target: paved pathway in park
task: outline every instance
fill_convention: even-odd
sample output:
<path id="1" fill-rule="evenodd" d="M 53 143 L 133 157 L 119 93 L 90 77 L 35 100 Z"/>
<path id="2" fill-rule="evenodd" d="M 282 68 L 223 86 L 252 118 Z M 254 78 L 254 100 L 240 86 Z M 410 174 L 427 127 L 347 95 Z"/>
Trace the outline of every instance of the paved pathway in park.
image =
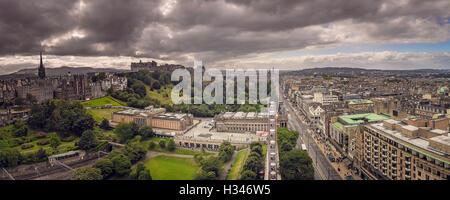
<path id="1" fill-rule="evenodd" d="M 221 180 L 225 180 L 228 174 L 230 169 L 231 169 L 232 165 L 233 164 L 236 157 L 237 153 L 235 150 L 234 152 L 231 159 L 227 162 L 224 168 L 222 173 L 220 174 L 218 179 Z"/>
<path id="2" fill-rule="evenodd" d="M 234 153 L 231 159 L 226 164 L 222 173 L 219 177 L 219 180 L 226 180 L 226 178 L 228 174 L 230 169 L 231 169 L 232 165 L 233 164 L 235 159 L 236 159 L 237 153 L 238 153 L 245 150 L 249 150 L 250 149 L 246 148 L 238 151 L 234 151 Z M 244 161 L 246 160 L 249 154 L 248 152 Z"/>

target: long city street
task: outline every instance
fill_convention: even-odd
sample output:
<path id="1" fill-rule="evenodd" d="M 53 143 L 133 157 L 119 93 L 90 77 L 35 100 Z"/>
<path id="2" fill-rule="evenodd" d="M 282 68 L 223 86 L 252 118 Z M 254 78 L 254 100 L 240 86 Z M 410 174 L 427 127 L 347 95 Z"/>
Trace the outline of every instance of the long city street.
<path id="1" fill-rule="evenodd" d="M 288 115 L 288 123 L 289 127 L 295 130 L 299 131 L 299 138 L 297 142 L 296 148 L 301 148 L 301 144 L 305 144 L 307 148 L 308 153 L 312 159 L 314 164 L 315 172 L 315 179 L 328 180 L 341 180 L 341 178 L 314 141 L 311 136 L 307 131 L 309 127 L 301 121 L 298 117 L 293 108 L 290 104 L 287 99 L 283 99 L 283 108 Z"/>

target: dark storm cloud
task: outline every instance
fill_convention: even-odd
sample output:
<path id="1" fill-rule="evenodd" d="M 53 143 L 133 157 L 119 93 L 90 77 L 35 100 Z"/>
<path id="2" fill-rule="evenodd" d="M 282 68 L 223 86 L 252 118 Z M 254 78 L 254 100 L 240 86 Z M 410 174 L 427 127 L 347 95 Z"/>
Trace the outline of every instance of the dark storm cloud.
<path id="1" fill-rule="evenodd" d="M 74 23 L 73 15 L 70 14 L 76 2 L 71 0 L 45 0 L 41 1 L 17 0 L 0 0 L 0 54 L 28 54 L 35 53 L 41 49 L 41 41 L 52 36 L 63 33 L 71 29 Z"/>
<path id="2" fill-rule="evenodd" d="M 134 1 L 112 0 L 96 0 L 94 1 L 86 1 L 84 7 L 79 16 L 79 22 L 76 29 L 82 30 L 87 37 L 68 40 L 63 42 L 59 45 L 51 49 L 52 52 L 59 55 L 83 55 L 87 56 L 98 55 L 134 55 L 136 50 L 134 46 L 145 27 L 153 22 L 158 20 L 159 16 L 158 6 L 160 1 L 132 0 Z"/>
<path id="3" fill-rule="evenodd" d="M 42 0 L 38 1 L 22 0 L 1 0 L 0 5 L 0 54 L 31 54 L 44 47 L 48 54 L 84 56 L 123 56 L 146 57 L 183 62 L 190 62 L 194 59 L 202 59 L 208 62 L 212 62 L 243 57 L 248 55 L 349 43 L 392 42 L 441 42 L 450 39 L 448 24 L 441 26 L 436 20 L 450 17 L 450 4 L 448 0 L 434 1 L 412 0 L 408 1 L 398 0 L 369 1 L 355 0 L 281 0 L 277 1 L 271 0 L 264 1 L 254 0 L 180 0 L 176 1 L 118 0 L 91 0 L 80 1 Z"/>

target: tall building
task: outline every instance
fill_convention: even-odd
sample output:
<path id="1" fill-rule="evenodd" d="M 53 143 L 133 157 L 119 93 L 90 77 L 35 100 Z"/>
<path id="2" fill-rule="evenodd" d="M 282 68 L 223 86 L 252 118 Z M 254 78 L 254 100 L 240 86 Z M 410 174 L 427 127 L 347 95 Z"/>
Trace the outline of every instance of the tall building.
<path id="1" fill-rule="evenodd" d="M 40 64 L 38 68 L 38 74 L 39 78 L 44 79 L 46 76 L 45 72 L 45 68 L 43 64 L 42 56 L 42 52 L 40 52 Z"/>

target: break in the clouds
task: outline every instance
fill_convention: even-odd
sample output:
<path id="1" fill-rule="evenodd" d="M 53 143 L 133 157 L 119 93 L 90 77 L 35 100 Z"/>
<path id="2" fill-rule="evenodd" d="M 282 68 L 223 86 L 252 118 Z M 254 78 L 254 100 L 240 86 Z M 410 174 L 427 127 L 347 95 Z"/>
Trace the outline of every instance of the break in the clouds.
<path id="1" fill-rule="evenodd" d="M 450 39 L 450 0 L 385 0 L 373 1 L 351 0 L 316 0 L 312 1 L 284 0 L 177 0 L 159 1 L 137 0 L 42 0 L 38 1 L 20 0 L 0 0 L 0 57 L 1 73 L 32 66 L 34 57 L 40 50 L 44 50 L 48 58 L 46 62 L 50 66 L 66 65 L 71 66 L 113 67 L 126 68 L 132 60 L 154 60 L 191 65 L 194 60 L 203 60 L 208 66 L 219 67 L 242 66 L 291 68 L 318 67 L 329 66 L 375 68 L 393 67 L 397 69 L 420 68 L 449 68 L 449 47 L 441 48 L 439 52 L 404 52 L 383 50 L 383 46 L 394 44 L 447 44 Z M 288 54 L 284 52 L 336 49 L 345 45 L 362 46 L 359 52 L 343 53 L 337 50 L 323 55 Z M 364 44 L 377 44 L 381 49 L 363 48 Z M 70 61 L 66 58 L 77 58 Z"/>

